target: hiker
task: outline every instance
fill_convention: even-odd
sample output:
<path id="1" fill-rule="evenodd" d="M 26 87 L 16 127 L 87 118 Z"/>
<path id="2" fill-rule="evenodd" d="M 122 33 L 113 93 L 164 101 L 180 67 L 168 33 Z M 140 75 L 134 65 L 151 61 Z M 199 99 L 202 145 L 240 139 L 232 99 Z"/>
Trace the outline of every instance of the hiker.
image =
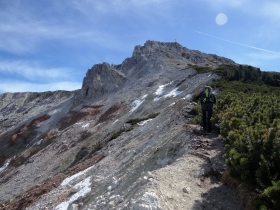
<path id="1" fill-rule="evenodd" d="M 209 133 L 211 133 L 211 119 L 213 111 L 213 104 L 217 103 L 216 102 L 216 98 L 215 96 L 212 92 L 212 88 L 209 86 L 205 86 L 204 88 L 196 98 L 197 99 L 199 99 L 201 103 L 202 115 L 202 119 L 203 131 Z"/>

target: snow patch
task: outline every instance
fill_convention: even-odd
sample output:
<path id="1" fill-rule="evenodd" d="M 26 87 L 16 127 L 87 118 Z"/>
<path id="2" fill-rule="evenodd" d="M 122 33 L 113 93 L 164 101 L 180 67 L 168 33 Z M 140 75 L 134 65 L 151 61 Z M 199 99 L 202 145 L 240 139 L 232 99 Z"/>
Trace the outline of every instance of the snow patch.
<path id="1" fill-rule="evenodd" d="M 51 111 L 47 114 L 52 115 L 58 112 L 59 110 L 60 112 L 60 109 L 56 109 Z"/>
<path id="2" fill-rule="evenodd" d="M 141 99 L 145 99 L 148 95 L 149 94 L 145 94 L 144 97 L 143 95 Z"/>
<path id="3" fill-rule="evenodd" d="M 183 98 L 181 99 L 186 99 L 187 100 L 192 98 L 192 94 L 188 94 Z"/>
<path id="4" fill-rule="evenodd" d="M 175 88 L 177 89 L 174 89 L 166 95 L 164 95 L 164 98 L 169 97 L 174 97 L 180 94 L 181 93 L 183 92 L 181 91 L 176 90 L 179 88 Z"/>
<path id="5" fill-rule="evenodd" d="M 120 120 L 118 119 L 116 120 L 111 124 L 114 124 Z"/>
<path id="6" fill-rule="evenodd" d="M 164 92 L 164 87 L 167 85 L 160 85 L 158 89 L 156 90 L 155 95 L 158 95 L 159 96 L 163 94 Z"/>
<path id="7" fill-rule="evenodd" d="M 89 127 L 90 123 L 88 123 L 84 125 L 81 127 L 85 128 Z"/>
<path id="8" fill-rule="evenodd" d="M 162 85 L 161 84 L 157 90 L 156 89 L 155 95 L 160 96 L 164 94 L 164 88 L 167 86 L 172 84 L 173 82 L 172 80 L 172 82 Z"/>
<path id="9" fill-rule="evenodd" d="M 91 190 L 91 177 L 87 177 L 87 178 L 75 185 L 73 188 L 77 189 L 81 189 L 76 193 L 67 201 L 62 202 L 62 203 L 57 206 L 56 206 L 55 210 L 63 210 L 68 209 L 69 204 L 76 200 L 80 197 L 82 197 L 89 193 Z"/>
<path id="10" fill-rule="evenodd" d="M 161 97 L 156 97 L 155 99 L 154 97 L 154 102 L 159 100 Z"/>
<path id="11" fill-rule="evenodd" d="M 167 107 L 170 107 L 176 104 L 175 103 L 174 101 L 173 103 L 172 103 Z"/>
<path id="12" fill-rule="evenodd" d="M 158 199 L 156 194 L 151 192 L 144 192 L 146 193 L 135 202 L 133 203 L 132 210 L 162 210 L 158 202 Z"/>
<path id="13" fill-rule="evenodd" d="M 42 139 L 38 140 L 35 144 L 36 145 L 41 145 L 41 144 L 43 140 L 44 139 Z"/>
<path id="14" fill-rule="evenodd" d="M 66 185 L 74 179 L 84 174 L 88 171 L 94 167 L 96 167 L 94 165 L 86 169 L 85 170 L 71 176 L 72 177 L 67 177 L 66 180 L 65 178 L 61 184 L 63 186 L 65 186 Z"/>
<path id="15" fill-rule="evenodd" d="M 8 166 L 11 160 L 10 158 L 0 169 L 0 173 L 4 171 Z"/>
<path id="16" fill-rule="evenodd" d="M 138 125 L 142 126 L 149 122 L 150 121 L 154 119 L 149 119 L 138 123 Z"/>
<path id="17" fill-rule="evenodd" d="M 174 97 L 180 94 L 181 92 L 182 94 L 182 91 L 178 91 L 178 88 L 172 90 L 172 91 L 165 95 L 163 94 L 165 93 L 164 88 L 169 85 L 173 83 L 174 82 L 170 82 L 170 83 L 164 85 L 160 85 L 156 92 L 155 91 L 155 95 L 157 95 L 156 99 L 155 97 L 154 100 L 155 101 L 161 100 L 159 99 L 163 96 L 165 98 L 170 97 Z"/>
<path id="18" fill-rule="evenodd" d="M 138 110 L 138 108 L 145 100 L 145 99 L 148 95 L 149 94 L 145 94 L 145 95 L 141 97 L 141 100 L 138 100 L 138 99 L 131 103 L 132 110 L 131 108 L 130 113 L 134 112 L 137 108 Z"/>
<path id="19" fill-rule="evenodd" d="M 130 113 L 134 112 L 137 108 L 138 110 L 138 107 L 145 101 L 143 100 L 135 100 L 131 105 L 131 107 L 133 107 L 130 111 Z"/>

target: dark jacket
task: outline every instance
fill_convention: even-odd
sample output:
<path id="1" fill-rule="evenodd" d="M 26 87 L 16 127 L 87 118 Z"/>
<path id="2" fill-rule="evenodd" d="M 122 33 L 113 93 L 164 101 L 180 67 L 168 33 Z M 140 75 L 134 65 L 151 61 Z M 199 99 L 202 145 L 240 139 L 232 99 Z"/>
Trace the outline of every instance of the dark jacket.
<path id="1" fill-rule="evenodd" d="M 204 102 L 203 99 L 205 97 L 204 95 L 204 91 L 205 90 L 201 91 L 199 95 L 195 98 L 198 99 L 199 99 L 201 103 L 202 110 L 212 110 L 213 108 L 213 104 L 217 103 L 216 102 L 216 98 L 214 94 L 212 92 L 209 97 L 212 100 L 209 102 Z"/>

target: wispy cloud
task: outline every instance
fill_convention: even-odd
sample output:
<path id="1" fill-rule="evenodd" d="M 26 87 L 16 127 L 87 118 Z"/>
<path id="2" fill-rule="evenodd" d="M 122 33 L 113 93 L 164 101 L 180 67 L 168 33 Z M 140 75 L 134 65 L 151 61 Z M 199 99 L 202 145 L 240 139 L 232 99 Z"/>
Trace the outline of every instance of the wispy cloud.
<path id="1" fill-rule="evenodd" d="M 34 92 L 54 91 L 59 90 L 66 90 L 70 91 L 80 89 L 81 87 L 81 83 L 73 82 L 64 82 L 48 83 L 42 84 L 38 83 L 26 82 L 15 80 L 0 80 L 0 94 L 6 92 L 30 92 L 30 90 L 34 90 Z"/>
<path id="2" fill-rule="evenodd" d="M 96 17 L 96 15 L 92 14 L 93 8 L 90 7 L 90 3 L 83 3 L 84 8 L 90 8 L 92 17 L 96 20 L 92 22 L 88 22 L 87 17 L 81 17 L 69 2 L 65 1 L 65 5 L 61 5 L 57 3 L 54 3 L 52 8 L 47 8 L 46 11 L 49 10 L 48 14 L 40 15 L 40 8 L 33 8 L 20 1 L 16 1 L 15 5 L 11 3 L 6 5 L 5 10 L 0 8 L 0 19 L 2 23 L 0 25 L 0 36 L 1 40 L 0 45 L 0 49 L 7 52 L 23 54 L 24 53 L 30 53 L 35 51 L 41 47 L 41 44 L 50 41 L 58 41 L 62 43 L 67 43 L 67 45 L 72 45 L 93 44 L 100 45 L 104 47 L 115 47 L 114 43 L 118 43 L 115 37 L 96 25 L 95 24 L 102 25 L 100 16 Z M 62 8 L 68 8 L 68 11 Z M 108 5 L 104 5 L 105 8 Z"/>
<path id="3" fill-rule="evenodd" d="M 21 76 L 28 80 L 35 81 L 43 80 L 46 81 L 60 80 L 70 79 L 70 74 L 73 78 L 73 72 L 71 69 L 63 68 L 49 68 L 43 67 L 39 64 L 37 62 L 21 61 L 0 61 L 0 73 L 4 74 L 8 74 L 16 76 Z"/>
<path id="4" fill-rule="evenodd" d="M 242 46 L 253 49 L 262 51 L 270 53 L 276 54 L 280 56 L 280 52 L 277 52 L 265 49 L 252 46 L 236 42 L 225 39 L 215 36 L 205 33 L 198 31 L 194 31 L 194 32 L 207 36 L 217 39 L 231 43 Z"/>

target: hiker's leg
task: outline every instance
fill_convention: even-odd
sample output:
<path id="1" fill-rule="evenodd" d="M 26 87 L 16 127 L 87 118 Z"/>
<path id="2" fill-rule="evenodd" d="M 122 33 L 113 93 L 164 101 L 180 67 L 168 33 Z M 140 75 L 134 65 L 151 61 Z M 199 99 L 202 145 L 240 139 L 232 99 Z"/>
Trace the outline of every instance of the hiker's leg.
<path id="1" fill-rule="evenodd" d="M 206 110 L 202 110 L 202 120 L 203 130 L 206 131 Z"/>
<path id="2" fill-rule="evenodd" d="M 209 132 L 210 133 L 212 128 L 211 125 L 211 119 L 213 111 L 212 110 L 208 110 L 207 123 L 207 132 Z"/>

